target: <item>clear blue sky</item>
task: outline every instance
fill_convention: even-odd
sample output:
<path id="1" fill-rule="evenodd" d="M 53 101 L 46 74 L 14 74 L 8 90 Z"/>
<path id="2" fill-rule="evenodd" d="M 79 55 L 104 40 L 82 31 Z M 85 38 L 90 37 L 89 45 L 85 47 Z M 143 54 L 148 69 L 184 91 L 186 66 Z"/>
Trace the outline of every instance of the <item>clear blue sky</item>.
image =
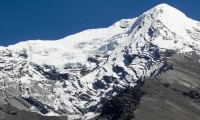
<path id="1" fill-rule="evenodd" d="M 0 0 L 0 45 L 6 46 L 12 44 L 22 41 L 33 39 L 53 40 L 62 38 L 68 35 L 76 33 L 86 29 L 93 28 L 106 27 L 121 19 L 126 18 L 131 18 L 139 16 L 139 15 L 158 4 L 162 3 L 166 3 L 180 10 L 190 17 L 196 20 L 200 20 L 200 0 Z"/>

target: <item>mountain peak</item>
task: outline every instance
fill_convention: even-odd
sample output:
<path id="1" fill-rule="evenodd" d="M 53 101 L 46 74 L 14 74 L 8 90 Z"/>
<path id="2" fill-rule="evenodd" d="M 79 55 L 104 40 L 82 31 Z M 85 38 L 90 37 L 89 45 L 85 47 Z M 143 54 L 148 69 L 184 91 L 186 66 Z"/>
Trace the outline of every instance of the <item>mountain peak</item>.
<path id="1" fill-rule="evenodd" d="M 146 12 L 149 14 L 155 14 L 159 17 L 164 17 L 170 19 L 179 18 L 177 19 L 181 18 L 179 19 L 185 19 L 186 17 L 186 15 L 177 9 L 165 3 L 161 3 L 163 4 L 160 4 L 154 7 L 148 11 Z"/>
<path id="2" fill-rule="evenodd" d="M 198 22 L 189 18 L 183 13 L 177 9 L 167 4 L 163 3 L 156 6 L 144 13 L 138 18 L 137 22 L 140 23 L 141 21 L 141 23 L 145 22 L 149 26 L 160 26 L 162 23 L 162 27 L 164 27 L 169 30 L 172 34 L 176 33 L 176 35 L 180 38 L 184 39 L 185 41 L 189 40 L 192 41 L 190 35 L 188 35 L 188 31 L 194 31 L 193 28 L 195 28 L 200 29 L 196 27 Z M 147 25 L 146 28 L 148 28 Z"/>
<path id="3" fill-rule="evenodd" d="M 175 8 L 165 3 L 162 3 L 157 5 L 153 8 L 165 8 L 172 9 L 170 8 L 174 9 Z"/>
<path id="4" fill-rule="evenodd" d="M 180 19 L 185 18 L 186 18 L 186 15 L 177 9 L 165 3 L 161 3 L 163 4 L 160 4 L 154 7 L 148 11 L 146 12 L 151 14 L 153 14 L 151 13 L 156 14 L 161 17 L 162 15 L 162 17 L 166 17 L 170 19 L 175 17 L 176 18 L 182 18 Z"/>
<path id="5" fill-rule="evenodd" d="M 165 53 L 170 55 L 176 51 L 180 53 L 195 51 L 200 52 L 200 29 L 195 21 L 188 18 L 180 11 L 166 4 L 160 4 L 146 12 L 139 17 L 131 19 L 124 19 L 107 28 L 92 29 L 81 32 L 56 41 L 29 41 L 10 46 L 6 48 L 0 47 L 0 81 L 2 93 L 0 97 L 5 99 L 7 102 L 7 96 L 13 97 L 13 100 L 19 99 L 19 101 L 27 101 L 26 103 L 19 103 L 18 107 L 22 106 L 29 110 L 25 105 L 29 102 L 32 107 L 30 111 L 36 111 L 45 115 L 49 115 L 47 113 L 55 112 L 61 115 L 65 114 L 73 117 L 81 115 L 88 116 L 101 112 L 103 103 L 125 89 L 139 84 L 144 80 L 149 77 L 160 74 L 164 70 L 169 69 L 165 62 L 166 57 Z M 11 89 L 13 93 L 9 95 Z"/>

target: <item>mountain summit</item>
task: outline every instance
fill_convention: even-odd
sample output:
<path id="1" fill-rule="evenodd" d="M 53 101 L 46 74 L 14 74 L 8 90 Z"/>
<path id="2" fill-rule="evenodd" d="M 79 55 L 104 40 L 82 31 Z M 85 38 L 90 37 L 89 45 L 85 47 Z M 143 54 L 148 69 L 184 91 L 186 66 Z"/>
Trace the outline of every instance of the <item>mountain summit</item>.
<path id="1" fill-rule="evenodd" d="M 149 77 L 156 76 L 170 69 L 171 65 L 166 62 L 167 58 L 176 53 L 181 54 L 192 52 L 199 54 L 200 50 L 200 23 L 187 17 L 180 11 L 166 4 L 160 4 L 139 16 L 131 19 L 122 19 L 111 26 L 107 28 L 91 29 L 54 41 L 31 40 L 6 47 L 0 47 L 0 66 L 1 102 L 4 104 L 9 104 L 20 109 L 39 113 L 43 115 L 68 115 L 70 119 L 81 118 L 88 119 L 100 113 L 105 102 L 122 91 L 129 87 L 134 87 Z"/>

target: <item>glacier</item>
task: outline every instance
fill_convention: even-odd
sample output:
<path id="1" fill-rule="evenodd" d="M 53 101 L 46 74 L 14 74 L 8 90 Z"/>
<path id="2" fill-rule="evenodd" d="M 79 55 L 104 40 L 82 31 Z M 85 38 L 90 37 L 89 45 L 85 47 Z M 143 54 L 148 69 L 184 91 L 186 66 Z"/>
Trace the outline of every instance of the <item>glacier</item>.
<path id="1" fill-rule="evenodd" d="M 30 40 L 5 47 L 0 46 L 0 80 L 1 102 L 10 104 L 20 109 L 39 113 L 43 115 L 67 115 L 69 119 L 79 118 L 88 119 L 96 115 L 100 114 L 103 104 L 121 91 L 129 87 L 133 87 L 148 78 L 152 76 L 158 75 L 172 67 L 166 61 L 170 54 L 177 53 L 184 54 L 192 52 L 200 53 L 200 22 L 188 18 L 185 14 L 174 8 L 166 4 L 160 4 L 149 10 L 138 17 L 130 19 L 123 19 L 106 28 L 92 29 L 86 30 L 81 32 L 55 41 L 39 40 Z"/>

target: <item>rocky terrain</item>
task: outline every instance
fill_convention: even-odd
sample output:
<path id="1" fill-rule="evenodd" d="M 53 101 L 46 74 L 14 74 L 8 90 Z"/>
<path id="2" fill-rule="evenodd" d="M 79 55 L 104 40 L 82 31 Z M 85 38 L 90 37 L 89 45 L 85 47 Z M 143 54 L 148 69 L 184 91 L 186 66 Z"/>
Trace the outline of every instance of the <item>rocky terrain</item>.
<path id="1" fill-rule="evenodd" d="M 31 115 L 33 119 L 118 119 L 147 119 L 150 117 L 153 119 L 159 119 L 163 117 L 167 119 L 198 119 L 199 84 L 199 80 L 200 30 L 200 23 L 187 17 L 184 13 L 166 4 L 161 4 L 149 10 L 138 17 L 131 19 L 124 19 L 119 21 L 107 28 L 91 29 L 54 41 L 30 40 L 6 47 L 0 47 L 0 101 L 1 109 L 0 111 L 2 119 L 24 119 Z M 50 116 L 58 116 L 56 117 L 48 117 Z"/>
<path id="2" fill-rule="evenodd" d="M 123 120 L 182 120 L 200 120 L 200 78 L 200 64 L 199 62 L 200 56 L 194 53 L 189 53 L 191 54 L 180 55 L 177 54 L 172 56 L 168 61 L 173 65 L 173 69 L 167 71 L 158 76 L 147 79 L 140 87 L 135 88 L 115 97 L 105 105 L 102 113 L 98 118 L 98 120 L 116 120 L 114 119 Z"/>
<path id="3" fill-rule="evenodd" d="M 104 104 L 101 115 L 92 120 L 150 120 L 148 119 L 157 120 L 193 120 L 200 120 L 200 84 L 200 64 L 198 61 L 200 60 L 200 56 L 194 53 L 187 54 L 176 54 L 167 60 L 171 64 L 173 65 L 173 68 L 157 76 L 148 79 L 133 88 L 133 87 L 128 88 L 120 93 Z M 34 120 L 65 120 L 69 117 L 66 116 L 60 117 L 51 117 L 43 116 L 39 114 L 22 110 L 20 110 L 9 105 L 1 105 L 0 112 L 1 120 L 23 120 L 27 119 Z"/>

